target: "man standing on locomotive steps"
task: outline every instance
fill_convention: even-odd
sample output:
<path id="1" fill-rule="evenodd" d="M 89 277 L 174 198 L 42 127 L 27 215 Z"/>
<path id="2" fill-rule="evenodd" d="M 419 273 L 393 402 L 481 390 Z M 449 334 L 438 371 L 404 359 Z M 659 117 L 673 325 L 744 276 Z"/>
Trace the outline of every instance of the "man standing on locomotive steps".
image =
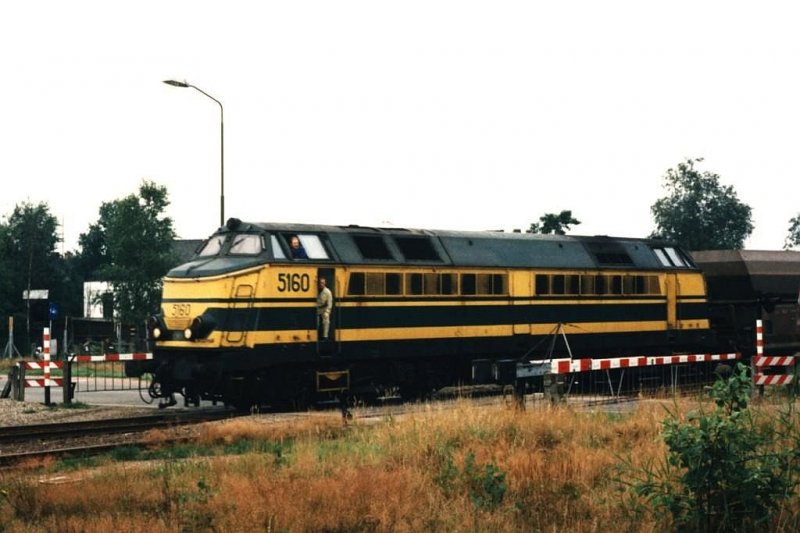
<path id="1" fill-rule="evenodd" d="M 318 326 L 321 326 L 322 340 L 327 340 L 329 332 L 330 322 L 330 317 L 333 304 L 333 297 L 331 292 L 326 285 L 326 277 L 320 276 L 318 281 L 319 287 L 319 291 L 317 299 L 317 306 Z"/>

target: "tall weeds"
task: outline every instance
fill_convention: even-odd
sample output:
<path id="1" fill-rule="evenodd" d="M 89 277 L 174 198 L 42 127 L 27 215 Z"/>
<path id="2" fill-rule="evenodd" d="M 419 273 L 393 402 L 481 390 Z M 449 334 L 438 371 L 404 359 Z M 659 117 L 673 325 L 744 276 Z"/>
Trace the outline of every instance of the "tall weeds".
<path id="1" fill-rule="evenodd" d="M 57 486 L 41 483 L 43 472 L 0 473 L 0 522 L 7 531 L 307 531 L 624 531 L 656 531 L 663 525 L 636 496 L 622 492 L 616 480 L 619 457 L 629 457 L 638 464 L 655 461 L 667 452 L 659 434 L 665 411 L 660 405 L 645 403 L 631 413 L 614 414 L 547 407 L 518 412 L 499 407 L 477 407 L 465 402 L 450 408 L 433 407 L 402 417 L 387 416 L 378 423 L 343 425 L 338 415 L 314 415 L 285 424 L 264 424 L 259 418 L 209 425 L 198 440 L 204 451 L 193 457 L 119 463 L 71 474 L 69 483 Z"/>

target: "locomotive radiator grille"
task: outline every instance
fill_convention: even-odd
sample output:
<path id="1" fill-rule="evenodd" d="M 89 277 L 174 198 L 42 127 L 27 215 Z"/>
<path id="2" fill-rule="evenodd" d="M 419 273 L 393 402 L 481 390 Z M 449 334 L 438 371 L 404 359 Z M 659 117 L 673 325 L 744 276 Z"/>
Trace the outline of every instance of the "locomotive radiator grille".
<path id="1" fill-rule="evenodd" d="M 191 324 L 191 318 L 187 317 L 165 317 L 165 323 L 168 329 L 173 330 L 182 330 L 189 327 Z"/>

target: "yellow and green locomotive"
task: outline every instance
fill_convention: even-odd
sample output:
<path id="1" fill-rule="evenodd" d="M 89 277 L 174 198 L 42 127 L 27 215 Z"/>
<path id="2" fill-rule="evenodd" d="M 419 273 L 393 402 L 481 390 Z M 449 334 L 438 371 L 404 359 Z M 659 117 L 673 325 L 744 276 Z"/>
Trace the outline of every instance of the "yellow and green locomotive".
<path id="1" fill-rule="evenodd" d="M 307 403 L 327 394 L 378 394 L 397 389 L 405 396 L 416 396 L 446 385 L 470 382 L 475 361 L 543 357 L 543 343 L 557 332 L 569 341 L 558 345 L 547 356 L 606 357 L 633 355 L 662 355 L 703 349 L 712 342 L 704 277 L 684 251 L 660 241 L 623 238 L 558 236 L 495 232 L 469 232 L 242 222 L 232 218 L 203 244 L 191 261 L 171 270 L 163 281 L 162 312 L 148 321 L 154 360 L 129 369 L 131 374 L 153 372 L 152 395 L 168 399 L 178 392 L 190 399 L 220 400 L 241 407 L 257 404 Z M 319 280 L 324 277 L 333 297 L 328 336 L 323 338 L 318 302 Z"/>

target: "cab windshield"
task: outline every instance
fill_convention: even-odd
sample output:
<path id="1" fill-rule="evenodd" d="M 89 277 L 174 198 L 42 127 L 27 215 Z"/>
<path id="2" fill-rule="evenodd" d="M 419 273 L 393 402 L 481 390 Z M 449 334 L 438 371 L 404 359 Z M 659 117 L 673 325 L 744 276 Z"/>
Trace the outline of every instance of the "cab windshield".
<path id="1" fill-rule="evenodd" d="M 228 253 L 232 255 L 259 255 L 264 248 L 263 239 L 261 235 L 253 234 L 239 234 L 234 236 L 231 246 Z"/>
<path id="2" fill-rule="evenodd" d="M 234 234 L 230 239 L 230 245 L 226 251 L 226 255 L 258 255 L 265 249 L 263 237 L 257 234 Z M 225 235 L 214 235 L 207 241 L 199 251 L 197 257 L 208 257 L 219 256 L 225 249 L 226 245 L 226 241 L 229 237 Z"/>
<path id="3" fill-rule="evenodd" d="M 218 255 L 224 243 L 225 239 L 225 235 L 217 235 L 211 237 L 200 250 L 198 253 L 198 257 L 208 257 Z"/>

